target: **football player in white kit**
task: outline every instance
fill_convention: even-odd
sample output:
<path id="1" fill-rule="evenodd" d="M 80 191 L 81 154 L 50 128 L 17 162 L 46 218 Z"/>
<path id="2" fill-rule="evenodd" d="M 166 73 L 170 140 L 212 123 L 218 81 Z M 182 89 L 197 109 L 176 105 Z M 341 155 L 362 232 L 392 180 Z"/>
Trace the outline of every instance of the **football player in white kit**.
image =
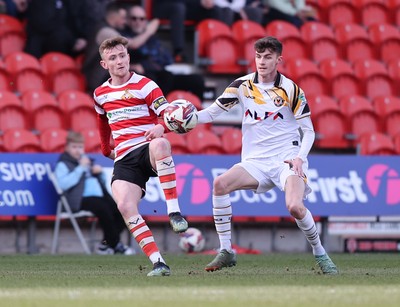
<path id="1" fill-rule="evenodd" d="M 282 43 L 274 37 L 264 37 L 254 43 L 255 54 L 256 72 L 241 77 L 232 82 L 218 98 L 207 108 L 198 112 L 198 123 L 210 123 L 219 115 L 230 110 L 237 104 L 241 104 L 243 108 L 242 131 L 242 145 L 241 162 L 236 164 L 223 174 L 215 178 L 213 185 L 213 212 L 216 230 L 220 241 L 220 250 L 215 259 L 205 267 L 206 271 L 213 271 L 236 265 L 236 257 L 231 244 L 231 224 L 232 210 L 229 193 L 238 190 L 252 190 L 258 193 L 263 193 L 275 187 L 285 192 L 286 206 L 289 212 L 305 235 L 312 248 L 317 263 L 324 274 L 338 274 L 338 270 L 322 246 L 312 214 L 304 205 L 303 200 L 311 191 L 307 183 L 306 175 L 308 168 L 307 156 L 313 144 L 315 135 L 307 101 L 302 89 L 291 80 L 278 72 L 277 67 L 282 60 Z M 299 128 L 301 128 L 303 136 L 301 140 Z"/>

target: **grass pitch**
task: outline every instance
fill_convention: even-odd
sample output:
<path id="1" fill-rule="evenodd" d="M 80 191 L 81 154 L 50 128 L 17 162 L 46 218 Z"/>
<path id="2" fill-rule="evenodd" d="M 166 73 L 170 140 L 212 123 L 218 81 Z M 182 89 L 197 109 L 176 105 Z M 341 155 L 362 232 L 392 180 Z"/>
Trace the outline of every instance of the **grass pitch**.
<path id="1" fill-rule="evenodd" d="M 213 259 L 212 255 L 174 255 L 166 254 L 165 258 L 171 268 L 171 277 L 146 277 L 152 266 L 146 257 L 141 255 L 129 256 L 100 256 L 70 255 L 62 256 L 34 255 L 0 256 L 0 306 L 9 307 L 38 306 L 42 307 L 65 306 L 113 306 L 117 307 L 134 306 L 190 307 L 195 306 L 308 306 L 395 306 L 399 306 L 400 298 L 400 259 L 398 254 L 330 254 L 340 271 L 339 276 L 324 276 L 316 268 L 311 254 L 238 255 L 238 266 L 211 273 L 204 271 L 204 265 Z"/>

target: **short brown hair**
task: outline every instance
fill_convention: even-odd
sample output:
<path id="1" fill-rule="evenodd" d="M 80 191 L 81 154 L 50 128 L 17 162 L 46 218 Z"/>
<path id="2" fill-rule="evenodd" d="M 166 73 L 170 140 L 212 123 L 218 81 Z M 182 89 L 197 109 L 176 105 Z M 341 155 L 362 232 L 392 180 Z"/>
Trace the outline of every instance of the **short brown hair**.
<path id="1" fill-rule="evenodd" d="M 73 131 L 69 131 L 66 140 L 66 144 L 73 143 L 84 143 L 84 137 L 81 133 Z"/>
<path id="2" fill-rule="evenodd" d="M 271 36 L 267 36 L 256 41 L 254 45 L 254 47 L 255 51 L 261 53 L 265 51 L 267 49 L 272 53 L 276 53 L 279 55 L 283 54 L 282 53 L 282 48 L 283 50 L 282 43 L 276 38 Z"/>
<path id="3" fill-rule="evenodd" d="M 99 52 L 101 56 L 103 55 L 104 51 L 104 50 L 111 49 L 117 46 L 118 45 L 123 45 L 126 49 L 128 45 L 128 39 L 124 37 L 120 36 L 118 36 L 116 37 L 104 40 L 99 47 Z"/>

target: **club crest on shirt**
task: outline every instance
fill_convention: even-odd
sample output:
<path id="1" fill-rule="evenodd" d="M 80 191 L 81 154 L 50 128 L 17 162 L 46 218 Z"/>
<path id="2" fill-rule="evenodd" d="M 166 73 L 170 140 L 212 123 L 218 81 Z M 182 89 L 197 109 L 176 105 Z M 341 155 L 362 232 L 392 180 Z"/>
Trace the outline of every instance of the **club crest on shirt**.
<path id="1" fill-rule="evenodd" d="M 278 96 L 277 96 L 273 98 L 274 105 L 277 107 L 282 107 L 280 106 L 284 105 L 285 101 L 282 97 Z"/>
<path id="2" fill-rule="evenodd" d="M 126 100 L 128 100 L 134 98 L 134 96 L 130 93 L 128 89 L 125 89 L 124 93 L 121 97 L 121 99 Z"/>

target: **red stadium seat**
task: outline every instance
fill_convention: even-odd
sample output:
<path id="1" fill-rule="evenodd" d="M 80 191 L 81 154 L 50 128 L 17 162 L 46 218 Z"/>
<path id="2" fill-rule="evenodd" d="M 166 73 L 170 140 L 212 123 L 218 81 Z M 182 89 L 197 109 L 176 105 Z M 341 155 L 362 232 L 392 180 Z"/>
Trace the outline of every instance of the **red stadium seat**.
<path id="1" fill-rule="evenodd" d="M 388 73 L 390 77 L 395 83 L 399 84 L 400 80 L 400 58 L 398 58 L 390 61 L 387 64 Z"/>
<path id="2" fill-rule="evenodd" d="M 238 54 L 240 58 L 240 64 L 243 65 L 243 71 L 247 73 L 248 72 L 256 70 L 255 63 L 254 43 L 259 39 L 265 36 L 265 31 L 263 27 L 258 23 L 254 22 L 250 20 L 239 20 L 234 22 L 232 26 L 232 30 L 233 36 L 237 44 L 236 45 L 238 49 Z"/>
<path id="3" fill-rule="evenodd" d="M 326 2 L 326 13 L 328 24 L 334 27 L 342 23 L 358 23 L 359 21 L 358 13 L 356 9 L 351 0 L 323 0 L 323 2 Z"/>
<path id="4" fill-rule="evenodd" d="M 329 86 L 326 81 L 324 77 L 320 72 L 318 66 L 311 61 L 312 60 L 298 58 L 300 59 L 291 59 L 287 61 L 285 65 L 285 69 L 286 75 L 298 84 L 304 91 L 306 95 L 330 94 Z"/>
<path id="5" fill-rule="evenodd" d="M 386 4 L 391 15 L 391 23 L 396 25 L 399 26 L 400 26 L 400 1 L 398 0 L 387 0 Z"/>
<path id="6" fill-rule="evenodd" d="M 360 17 L 361 24 L 367 27 L 373 24 L 391 23 L 391 16 L 388 8 L 384 0 L 352 0 L 352 1 L 358 12 Z"/>
<path id="7" fill-rule="evenodd" d="M 317 62 L 321 61 L 328 58 L 341 58 L 341 51 L 340 47 L 335 38 L 334 32 L 331 27 L 325 24 L 318 22 L 314 21 L 310 21 L 303 24 L 300 30 L 301 35 L 304 41 L 309 47 L 308 53 L 310 58 Z"/>
<path id="8" fill-rule="evenodd" d="M 330 91 L 332 95 L 339 99 L 344 96 L 352 95 L 357 94 L 362 94 L 362 87 L 360 86 L 358 78 L 354 74 L 353 69 L 349 63 L 343 60 L 339 59 L 326 59 L 319 63 L 319 67 L 322 74 L 327 80 L 330 87 Z"/>
<path id="9" fill-rule="evenodd" d="M 84 137 L 85 143 L 85 152 L 92 153 L 101 153 L 101 144 L 99 132 L 97 128 L 91 128 L 89 129 L 85 129 L 80 131 Z"/>
<path id="10" fill-rule="evenodd" d="M 377 60 L 367 59 L 365 60 L 359 60 L 355 62 L 353 66 L 355 74 L 358 78 L 362 81 L 364 90 L 364 95 L 372 99 L 379 96 L 388 96 L 395 95 L 396 91 L 392 80 L 390 77 L 386 67 L 383 63 Z"/>
<path id="11" fill-rule="evenodd" d="M 186 139 L 188 147 L 191 153 L 196 154 L 220 154 L 224 153 L 224 152 L 220 138 L 212 132 L 208 130 L 202 129 L 195 129 L 186 135 Z"/>
<path id="12" fill-rule="evenodd" d="M 25 129 L 10 129 L 4 132 L 3 140 L 5 149 L 9 152 L 42 152 L 42 147 L 41 149 L 39 138 L 34 134 L 30 131 Z"/>
<path id="13" fill-rule="evenodd" d="M 349 61 L 353 63 L 357 60 L 362 59 L 375 59 L 377 56 L 376 49 L 374 45 L 370 40 L 367 30 L 359 24 L 351 23 L 341 23 L 335 27 L 334 31 L 336 40 L 339 44 L 342 51 L 343 56 Z"/>
<path id="14" fill-rule="evenodd" d="M 97 127 L 97 117 L 96 112 L 94 109 L 94 102 L 91 96 L 85 93 L 79 91 L 73 90 L 66 90 L 61 93 L 58 97 L 58 101 L 61 108 L 64 114 L 67 124 L 67 128 L 71 129 L 75 131 L 81 131 L 85 129 L 92 129 Z"/>
<path id="15" fill-rule="evenodd" d="M 1 35 L 0 36 L 0 57 L 4 58 L 10 54 L 14 52 L 21 52 L 24 50 L 26 42 L 26 37 L 24 33 L 18 32 L 7 32 Z"/>
<path id="16" fill-rule="evenodd" d="M 315 126 L 316 136 L 316 140 L 315 145 L 320 148 L 339 149 L 349 148 L 350 144 L 349 141 L 345 138 L 346 130 L 347 132 L 345 118 L 341 111 L 337 102 L 331 97 L 324 95 L 317 95 L 315 96 L 308 96 L 308 101 L 311 111 L 311 117 Z"/>
<path id="17" fill-rule="evenodd" d="M 48 52 L 40 58 L 40 63 L 42 67 L 42 70 L 46 76 L 47 81 L 50 86 L 55 92 L 55 93 L 59 93 L 64 89 L 59 89 L 58 87 L 54 90 L 55 84 L 55 79 L 59 77 L 62 74 L 71 74 L 74 76 L 79 76 L 80 72 L 74 59 L 68 55 L 58 52 Z M 85 90 L 84 83 L 83 83 L 81 88 L 78 87 L 77 89 Z M 83 78 L 79 78 L 80 81 Z"/>
<path id="18" fill-rule="evenodd" d="M 203 110 L 202 103 L 199 97 L 192 93 L 188 91 L 180 90 L 174 90 L 169 93 L 166 98 L 168 102 L 172 102 L 174 100 L 180 99 L 184 99 L 190 101 L 197 109 L 198 110 Z"/>
<path id="19" fill-rule="evenodd" d="M 339 100 L 339 104 L 341 111 L 344 115 L 346 119 L 347 127 L 348 139 L 353 142 L 354 147 L 359 140 L 364 134 L 380 132 L 380 120 L 378 115 L 375 111 L 372 104 L 368 99 L 363 96 L 355 95 L 347 95 L 349 96 L 344 96 Z"/>
<path id="20" fill-rule="evenodd" d="M 373 104 L 376 110 L 380 117 L 382 127 L 384 132 L 392 137 L 400 133 L 400 98 L 396 96 L 381 96 L 377 97 L 373 100 Z"/>
<path id="21" fill-rule="evenodd" d="M 25 91 L 21 98 L 24 109 L 29 113 L 30 124 L 30 128 L 37 130 L 41 132 L 47 129 L 52 128 L 58 128 L 62 129 L 66 128 L 64 116 L 62 110 L 61 110 L 55 97 L 47 91 L 33 89 Z"/>
<path id="22" fill-rule="evenodd" d="M 298 28 L 292 24 L 288 22 L 280 20 L 274 20 L 266 25 L 265 30 L 267 35 L 276 37 L 282 42 L 283 46 L 283 52 L 282 54 L 283 58 L 287 60 L 295 58 L 308 58 L 308 51 Z"/>
<path id="23" fill-rule="evenodd" d="M 0 59 L 0 91 L 11 91 L 12 89 L 9 78 L 9 72 L 6 70 L 4 62 Z"/>
<path id="24" fill-rule="evenodd" d="M 0 14 L 0 36 L 2 36 L 7 33 L 12 32 L 18 32 L 22 34 L 26 33 L 25 32 L 25 29 L 23 23 L 16 18 L 10 15 L 4 14 Z"/>
<path id="25" fill-rule="evenodd" d="M 24 129 L 28 129 L 29 127 L 28 115 L 24 109 L 20 100 L 13 92 L 5 91 L 0 91 L 0 130 L 5 131 L 9 129 L 14 129 L 19 128 Z"/>
<path id="26" fill-rule="evenodd" d="M 372 134 L 367 134 L 363 136 L 360 140 L 359 145 L 359 153 L 362 155 L 392 155 L 396 154 L 395 148 L 392 140 L 389 136 L 382 133 L 370 133 Z"/>
<path id="27" fill-rule="evenodd" d="M 186 138 L 185 134 L 177 134 L 173 132 L 168 133 L 164 134 L 164 137 L 170 142 L 173 154 L 186 154 L 190 153 L 190 152 L 187 146 Z"/>
<path id="28" fill-rule="evenodd" d="M 400 155 L 400 134 L 396 134 L 398 135 L 394 136 L 393 140 L 395 148 L 396 153 L 399 155 Z"/>
<path id="29" fill-rule="evenodd" d="M 54 128 L 50 128 L 40 133 L 40 143 L 42 148 L 44 152 L 57 152 L 61 153 L 65 150 L 66 138 L 68 134 L 68 131 L 64 129 Z"/>
<path id="30" fill-rule="evenodd" d="M 223 131 L 221 135 L 222 146 L 226 154 L 239 154 L 241 153 L 242 143 L 242 134 L 241 129 L 235 128 L 230 128 L 223 130 Z"/>
<path id="31" fill-rule="evenodd" d="M 208 72 L 218 74 L 237 74 L 241 72 L 242 68 L 238 63 L 238 53 L 234 39 L 230 28 L 225 23 L 212 19 L 204 19 L 196 27 L 196 37 L 195 41 L 196 59 L 197 64 L 205 66 Z M 221 52 L 222 49 L 225 52 Z"/>
<path id="32" fill-rule="evenodd" d="M 399 58 L 400 50 L 400 33 L 399 29 L 395 26 L 391 24 L 372 24 L 368 29 L 370 39 L 376 47 L 376 51 L 378 54 L 380 59 L 387 63 L 391 60 Z"/>
<path id="33" fill-rule="evenodd" d="M 31 89 L 35 89 L 46 90 L 47 86 L 44 75 L 41 69 L 41 66 L 38 59 L 31 55 L 24 52 L 13 52 L 6 57 L 4 61 L 6 66 L 7 71 L 10 72 L 10 80 L 15 85 L 13 89 L 21 93 L 27 90 Z"/>

